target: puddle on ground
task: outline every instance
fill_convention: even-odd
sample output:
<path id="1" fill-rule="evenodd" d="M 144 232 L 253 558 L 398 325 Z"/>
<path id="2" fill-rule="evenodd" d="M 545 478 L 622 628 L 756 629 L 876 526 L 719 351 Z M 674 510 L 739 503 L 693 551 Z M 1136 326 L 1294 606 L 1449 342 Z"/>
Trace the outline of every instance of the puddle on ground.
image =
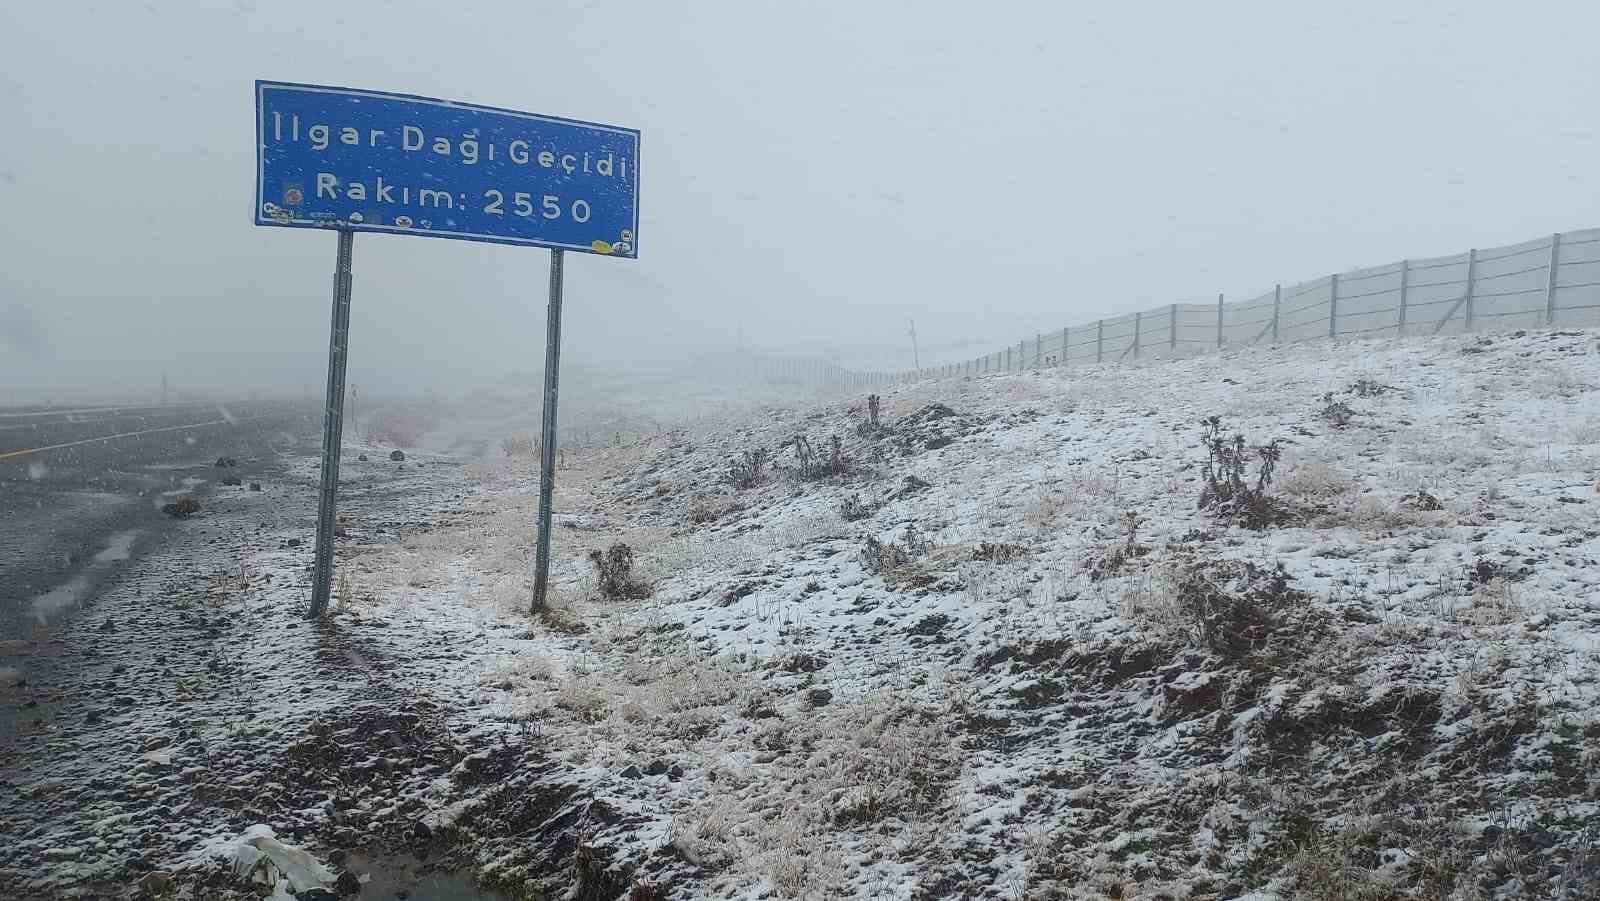
<path id="1" fill-rule="evenodd" d="M 353 852 L 345 862 L 345 867 L 363 879 L 363 888 L 358 897 L 361 901 L 477 901 L 512 901 L 510 895 L 478 888 L 470 876 L 462 873 L 428 872 L 426 863 L 414 857 L 376 858 Z"/>
<path id="2" fill-rule="evenodd" d="M 109 564 L 129 560 L 134 542 L 141 531 L 137 529 L 115 533 L 108 539 L 104 548 L 95 554 L 89 567 L 62 584 L 33 598 L 30 603 L 30 612 L 42 624 L 46 624 L 64 610 L 81 602 L 88 593 L 90 586 L 90 573 Z"/>

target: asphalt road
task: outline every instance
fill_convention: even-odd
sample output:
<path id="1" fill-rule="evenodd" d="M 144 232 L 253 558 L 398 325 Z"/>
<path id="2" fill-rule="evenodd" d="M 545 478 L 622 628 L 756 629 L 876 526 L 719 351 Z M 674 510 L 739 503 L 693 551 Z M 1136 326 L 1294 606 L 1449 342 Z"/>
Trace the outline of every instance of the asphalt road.
<path id="1" fill-rule="evenodd" d="M 161 540 L 170 523 L 160 506 L 188 493 L 204 505 L 206 493 L 229 474 L 247 481 L 269 478 L 280 454 L 316 427 L 315 413 L 300 405 L 266 402 L 173 405 L 153 407 L 0 408 L 0 659 L 6 642 L 47 636 L 50 627 L 93 598 L 96 587 L 128 560 Z M 218 457 L 237 459 L 236 467 L 215 467 Z"/>

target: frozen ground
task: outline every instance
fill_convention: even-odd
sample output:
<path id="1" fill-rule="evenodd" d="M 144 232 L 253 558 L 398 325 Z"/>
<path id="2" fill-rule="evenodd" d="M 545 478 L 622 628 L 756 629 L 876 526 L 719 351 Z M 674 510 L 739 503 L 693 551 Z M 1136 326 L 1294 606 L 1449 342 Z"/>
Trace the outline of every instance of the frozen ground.
<path id="1" fill-rule="evenodd" d="M 866 398 L 705 420 L 632 445 L 573 454 L 560 474 L 557 608 L 537 621 L 523 611 L 534 489 L 525 459 L 377 475 L 342 550 L 343 602 L 326 628 L 298 622 L 306 550 L 281 548 L 271 528 L 231 539 L 244 574 L 219 576 L 207 608 L 144 605 L 150 643 L 178 642 L 184 626 L 219 635 L 218 656 L 181 661 L 196 681 L 123 703 L 108 672 L 99 728 L 37 736 L 4 787 L 12 859 L 0 864 L 0 891 L 152 891 L 199 899 L 247 893 L 228 861 L 259 860 L 265 835 L 337 873 L 354 852 L 426 851 L 437 865 L 547 897 L 814 898 L 1588 898 L 1600 891 L 1600 360 L 1592 330 L 1253 348 L 1193 359 L 916 384 L 884 391 L 879 428 L 867 423 Z M 1268 528 L 1254 530 L 1201 508 L 1203 419 L 1214 416 L 1251 447 L 1280 439 Z M 602 599 L 588 554 L 627 542 L 650 598 Z M 805 434 L 826 467 L 839 435 L 842 471 L 801 474 L 794 437 Z M 748 488 L 728 479 L 732 460 L 762 446 L 772 460 Z M 367 524 L 387 518 L 400 534 L 380 539 Z"/>

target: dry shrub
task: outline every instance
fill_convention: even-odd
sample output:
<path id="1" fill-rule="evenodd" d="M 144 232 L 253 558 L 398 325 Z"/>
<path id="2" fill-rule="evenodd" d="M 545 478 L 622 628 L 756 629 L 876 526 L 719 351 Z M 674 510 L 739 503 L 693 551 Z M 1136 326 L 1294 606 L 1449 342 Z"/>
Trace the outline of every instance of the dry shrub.
<path id="1" fill-rule="evenodd" d="M 501 438 L 501 448 L 505 456 L 509 458 L 533 456 L 534 452 L 534 447 L 531 437 L 525 433 L 517 433 Z"/>
<path id="2" fill-rule="evenodd" d="M 1284 494 L 1310 501 L 1325 501 L 1348 492 L 1353 487 L 1351 481 L 1326 464 L 1318 461 L 1308 461 L 1296 466 L 1276 482 L 1277 486 Z"/>
<path id="3" fill-rule="evenodd" d="M 633 574 L 634 551 L 626 543 L 615 543 L 605 553 L 594 549 L 589 555 L 598 572 L 598 586 L 600 594 L 608 600 L 641 599 L 651 596 L 652 588 L 649 584 L 635 578 Z"/>
<path id="4" fill-rule="evenodd" d="M 900 541 L 885 544 L 872 535 L 866 538 L 861 556 L 863 563 L 869 572 L 887 577 L 893 577 L 903 574 L 915 559 L 923 555 L 928 550 L 928 542 L 917 529 L 915 523 L 910 523 L 906 528 Z"/>
<path id="5" fill-rule="evenodd" d="M 1308 597 L 1289 586 L 1289 576 L 1281 565 L 1269 570 L 1244 561 L 1224 561 L 1213 564 L 1197 564 L 1181 570 L 1174 583 L 1176 609 L 1197 645 L 1229 657 L 1242 657 L 1262 647 L 1282 621 L 1281 612 L 1291 604 L 1303 604 Z"/>

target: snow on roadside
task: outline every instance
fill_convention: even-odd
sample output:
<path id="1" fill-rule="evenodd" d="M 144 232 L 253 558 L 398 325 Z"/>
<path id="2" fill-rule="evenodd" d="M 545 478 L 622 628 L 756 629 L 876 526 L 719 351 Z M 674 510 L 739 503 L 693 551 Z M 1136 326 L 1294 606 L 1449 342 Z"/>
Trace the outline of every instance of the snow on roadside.
<path id="1" fill-rule="evenodd" d="M 532 482 L 510 476 L 476 496 L 470 524 L 371 566 L 384 584 L 370 614 L 472 651 L 427 668 L 484 730 L 536 746 L 564 790 L 540 810 L 440 788 L 475 862 L 498 881 L 541 880 L 562 854 L 602 893 L 642 882 L 674 897 L 1101 897 L 1284 895 L 1332 880 L 1371 888 L 1471 884 L 1489 895 L 1548 896 L 1595 888 L 1600 728 L 1594 713 L 1600 662 L 1600 374 L 1594 332 L 1541 332 L 1449 339 L 1400 339 L 1234 350 L 1220 356 L 916 384 L 884 391 L 881 429 L 866 425 L 865 397 L 830 406 L 777 408 L 591 456 L 561 475 L 557 616 L 531 628 L 520 615 Z M 1202 420 L 1213 415 L 1253 444 L 1282 440 L 1272 493 L 1294 512 L 1286 524 L 1256 532 L 1199 511 Z M 645 601 L 599 600 L 587 552 L 627 542 L 655 592 Z M 792 439 L 800 433 L 826 458 L 838 434 L 848 473 L 801 478 Z M 775 461 L 759 486 L 735 490 L 725 477 L 732 459 L 759 446 Z M 494 833 L 512 819 L 528 834 L 562 837 L 555 851 Z M 500 785 L 527 789 L 540 779 L 501 764 Z"/>

